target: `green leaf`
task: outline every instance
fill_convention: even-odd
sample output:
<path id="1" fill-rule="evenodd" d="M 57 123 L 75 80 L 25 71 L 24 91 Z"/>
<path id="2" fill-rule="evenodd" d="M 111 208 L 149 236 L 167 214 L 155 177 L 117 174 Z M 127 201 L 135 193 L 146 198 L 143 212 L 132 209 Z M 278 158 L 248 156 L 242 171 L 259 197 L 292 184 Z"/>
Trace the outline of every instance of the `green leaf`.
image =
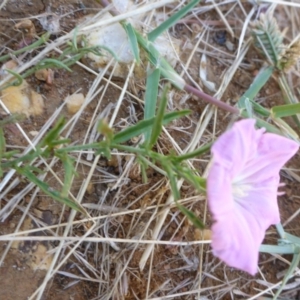
<path id="1" fill-rule="evenodd" d="M 283 227 L 281 223 L 279 223 L 275 225 L 276 227 L 276 229 L 281 239 L 284 239 L 285 237 L 285 232 Z"/>
<path id="2" fill-rule="evenodd" d="M 266 245 L 262 244 L 260 247 L 259 252 L 264 253 L 269 253 L 269 254 L 273 253 L 278 254 L 294 254 L 295 252 L 295 246 L 294 244 L 276 245 Z"/>
<path id="3" fill-rule="evenodd" d="M 42 181 L 38 178 L 26 167 L 22 168 L 16 168 L 16 171 L 20 174 L 24 176 L 33 183 L 37 186 L 47 195 L 51 197 L 55 200 L 75 210 L 84 214 L 86 214 L 86 212 L 83 207 L 79 204 L 65 197 L 62 197 L 59 192 L 55 191 L 44 182 Z"/>
<path id="4" fill-rule="evenodd" d="M 297 246 L 295 251 L 297 252 L 297 253 L 293 255 L 293 258 L 288 270 L 285 275 L 282 281 L 282 283 L 280 287 L 277 291 L 273 298 L 275 300 L 276 300 L 282 291 L 286 283 L 287 283 L 288 279 L 290 279 L 294 272 L 297 268 L 299 264 L 300 260 L 300 248 L 298 247 Z"/>
<path id="5" fill-rule="evenodd" d="M 170 182 L 170 186 L 176 203 L 177 205 L 177 202 L 180 198 L 180 192 L 177 186 L 177 181 L 175 175 L 175 174 L 171 168 L 167 160 L 162 162 L 161 162 L 163 167 L 166 171 Z"/>
<path id="6" fill-rule="evenodd" d="M 144 38 L 140 33 L 136 32 L 137 39 L 140 45 L 148 54 L 149 55 L 148 59 L 155 68 L 159 68 L 161 72 L 161 75 L 167 79 L 175 86 L 179 89 L 183 90 L 185 85 L 186 84 L 184 80 L 171 66 L 164 57 L 161 56 L 159 52 L 155 47 L 152 42 L 149 41 Z"/>
<path id="7" fill-rule="evenodd" d="M 285 231 L 284 238 L 284 239 L 288 240 L 290 243 L 294 243 L 295 244 L 299 247 L 300 247 L 300 238 L 291 234 L 290 234 L 286 232 Z"/>
<path id="8" fill-rule="evenodd" d="M 258 126 L 260 128 L 264 128 L 269 132 L 276 133 L 274 134 L 282 135 L 282 132 L 275 126 L 261 119 L 257 118 L 255 118 L 256 120 L 256 126 Z"/>
<path id="9" fill-rule="evenodd" d="M 250 100 L 250 102 L 252 106 L 252 108 L 255 112 L 256 113 L 264 117 L 270 117 L 270 111 L 254 101 L 255 100 Z"/>
<path id="10" fill-rule="evenodd" d="M 96 149 L 95 154 L 96 155 L 103 155 L 107 160 L 111 160 L 111 150 L 108 144 L 106 147 L 101 147 L 98 149 Z"/>
<path id="11" fill-rule="evenodd" d="M 76 174 L 74 166 L 74 159 L 69 156 L 66 152 L 64 152 L 59 154 L 57 153 L 56 152 L 56 156 L 62 161 L 64 169 L 64 184 L 62 188 L 61 194 L 62 198 L 67 198 L 70 190 L 71 189 L 72 177 Z"/>
<path id="12" fill-rule="evenodd" d="M 279 118 L 291 116 L 295 115 L 299 113 L 300 113 L 300 103 L 296 103 L 298 104 L 289 104 L 277 106 L 272 107 L 271 112 L 272 117 L 275 118 Z"/>
<path id="13" fill-rule="evenodd" d="M 65 121 L 63 117 L 60 117 L 51 130 L 49 131 L 41 142 L 40 146 L 41 148 L 47 146 L 48 146 L 49 149 L 52 149 L 59 138 L 59 136 L 63 127 L 65 123 Z"/>
<path id="14" fill-rule="evenodd" d="M 61 68 L 66 70 L 70 72 L 72 72 L 72 71 L 67 65 L 60 61 L 56 59 L 55 59 L 48 58 L 44 59 L 39 63 L 37 67 L 41 68 L 46 68 L 51 66 L 52 67 Z"/>
<path id="15" fill-rule="evenodd" d="M 246 98 L 250 101 L 254 100 L 254 99 L 263 86 L 264 86 L 274 72 L 274 67 L 272 66 L 268 66 L 270 67 L 266 67 L 262 68 L 258 74 L 249 88 L 239 100 L 238 103 L 238 108 L 246 110 Z"/>
<path id="16" fill-rule="evenodd" d="M 13 160 L 7 160 L 7 161 L 2 163 L 2 167 L 5 168 L 15 168 L 17 167 L 19 163 L 29 163 L 29 164 L 40 155 L 41 155 L 42 151 L 40 148 L 36 148 L 36 150 L 32 150 L 28 153 L 26 155 L 22 155 L 17 158 Z"/>
<path id="17" fill-rule="evenodd" d="M 146 171 L 148 167 L 147 163 L 144 161 L 142 156 L 141 155 L 137 155 L 137 162 L 139 163 L 141 170 L 142 177 L 142 181 L 145 185 L 148 181 L 147 173 Z"/>
<path id="18" fill-rule="evenodd" d="M 71 139 L 62 139 L 60 140 L 56 140 L 51 142 L 51 145 L 55 147 L 56 146 L 62 145 L 65 144 L 69 144 L 71 141 Z"/>
<path id="19" fill-rule="evenodd" d="M 77 37 L 78 29 L 77 25 L 74 29 L 74 32 L 72 40 L 72 48 L 76 51 L 78 51 L 77 42 Z"/>
<path id="20" fill-rule="evenodd" d="M 152 31 L 148 34 L 148 39 L 153 42 L 156 38 L 160 36 L 163 32 L 167 30 L 174 25 L 183 17 L 196 5 L 201 1 L 199 0 L 194 0 L 189 3 L 189 4 L 185 6 L 169 18 Z"/>
<path id="21" fill-rule="evenodd" d="M 163 123 L 163 119 L 164 117 L 167 104 L 167 93 L 170 87 L 166 86 L 163 91 L 162 97 L 161 97 L 157 113 L 157 115 L 154 119 L 152 130 L 152 132 L 149 143 L 147 141 L 147 147 L 150 149 L 155 145 L 160 134 L 162 130 Z"/>
<path id="22" fill-rule="evenodd" d="M 4 87 L 7 87 L 11 85 L 12 86 L 20 86 L 23 82 L 23 77 L 19 74 L 18 73 L 13 71 L 14 70 L 6 69 L 7 72 L 16 77 L 16 81 L 14 81 L 10 84 L 9 84 L 6 86 Z"/>
<path id="23" fill-rule="evenodd" d="M 150 71 L 147 77 L 146 86 L 145 100 L 145 104 L 144 119 L 149 119 L 154 117 L 155 115 L 156 106 L 158 94 L 158 90 L 160 77 L 160 71 L 159 69 L 155 69 L 152 71 Z M 149 140 L 149 139 L 151 135 L 151 129 L 146 131 L 145 136 L 145 140 Z"/>
<path id="24" fill-rule="evenodd" d="M 173 161 L 177 163 L 179 163 L 186 160 L 195 158 L 196 157 L 200 156 L 204 154 L 209 151 L 213 143 L 211 142 L 191 152 L 181 155 L 178 156 L 173 158 Z"/>
<path id="25" fill-rule="evenodd" d="M 12 56 L 16 56 L 27 51 L 29 51 L 35 49 L 41 45 L 45 43 L 46 43 L 49 38 L 51 34 L 47 32 L 43 35 L 35 42 L 31 44 L 30 45 L 15 51 L 9 53 L 9 54 L 1 56 L 0 58 L 0 62 L 2 62 L 8 59 L 11 59 Z"/>
<path id="26" fill-rule="evenodd" d="M 177 202 L 176 203 L 177 207 L 179 208 L 181 212 L 185 214 L 190 221 L 191 221 L 196 228 L 203 229 L 206 227 L 204 225 L 200 220 L 194 213 L 183 206 Z"/>
<path id="27" fill-rule="evenodd" d="M 290 87 L 285 77 L 285 73 L 281 72 L 278 77 L 278 81 L 283 97 L 284 100 L 286 104 L 298 104 L 298 100 L 293 91 Z M 292 118 L 295 123 L 299 128 L 300 126 L 300 115 L 296 114 L 291 116 L 293 117 Z"/>
<path id="28" fill-rule="evenodd" d="M 13 151 L 8 151 L 2 154 L 2 157 L 7 160 L 8 160 L 12 157 L 18 154 L 20 154 L 20 151 L 16 150 L 11 150 Z"/>
<path id="29" fill-rule="evenodd" d="M 184 167 L 176 166 L 176 170 L 179 176 L 180 176 L 186 180 L 196 188 L 199 192 L 203 192 L 206 191 L 206 179 L 195 174 L 194 173 L 190 168 Z"/>
<path id="30" fill-rule="evenodd" d="M 140 59 L 139 48 L 137 39 L 134 28 L 132 26 L 130 23 L 127 23 L 123 25 L 129 39 L 130 46 L 135 59 L 138 65 L 140 63 Z"/>
<path id="31" fill-rule="evenodd" d="M 183 214 L 187 216 L 188 219 L 192 222 L 195 227 L 202 229 L 205 227 L 204 225 L 194 213 L 186 208 L 177 201 L 180 199 L 180 192 L 177 186 L 177 183 L 175 175 L 167 161 L 166 163 L 168 164 L 162 164 L 168 175 L 170 181 L 170 185 L 174 198 L 176 205 Z"/>
<path id="32" fill-rule="evenodd" d="M 134 137 L 139 136 L 137 135 L 143 134 L 148 130 L 152 128 L 155 117 L 147 120 L 143 120 L 137 123 L 137 124 L 127 128 L 124 130 L 114 135 L 113 140 L 112 142 L 116 144 L 122 143 L 127 141 Z M 181 117 L 188 115 L 191 112 L 188 110 L 181 110 L 183 111 L 167 113 L 164 117 L 163 120 L 163 125 L 167 124 L 172 121 Z"/>

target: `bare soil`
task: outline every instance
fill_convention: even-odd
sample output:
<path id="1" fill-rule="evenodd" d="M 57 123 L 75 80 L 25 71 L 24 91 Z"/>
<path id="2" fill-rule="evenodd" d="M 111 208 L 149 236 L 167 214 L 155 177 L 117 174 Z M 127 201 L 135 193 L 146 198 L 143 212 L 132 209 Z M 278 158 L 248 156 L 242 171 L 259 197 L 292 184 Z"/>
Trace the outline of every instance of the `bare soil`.
<path id="1" fill-rule="evenodd" d="M 139 263 L 146 246 L 141 244 L 126 244 L 90 243 L 86 242 L 81 245 L 48 284 L 42 299 L 68 300 L 100 299 L 174 299 L 247 299 L 265 287 L 257 281 L 261 276 L 253 277 L 225 266 L 213 256 L 209 246 L 179 246 L 155 245 L 153 254 L 147 262 L 143 271 L 140 272 Z M 137 169 L 131 169 L 127 178 L 116 190 L 112 188 L 126 167 L 130 157 L 125 156 L 111 161 L 101 158 L 88 191 L 84 196 L 84 203 L 102 205 L 103 213 L 111 213 L 105 211 L 105 207 L 114 207 L 116 211 L 144 209 L 152 205 L 164 204 L 171 191 L 164 190 L 165 179 L 154 170 L 148 169 L 148 183 L 143 183 L 141 176 Z M 56 1 L 46 0 L 34 0 L 18 1 L 9 1 L 0 12 L 0 41 L 3 53 L 10 49 L 16 50 L 22 39 L 22 34 L 14 29 L 17 18 L 26 18 L 44 13 L 49 9 L 59 16 L 70 13 L 60 19 L 61 31 L 58 36 L 73 29 L 78 19 L 101 8 L 96 2 L 71 0 Z M 36 260 L 45 258 L 45 254 L 39 257 L 38 249 L 45 247 L 45 252 L 55 249 L 59 243 L 25 242 L 16 245 L 10 249 L 0 270 L 1 293 L 0 299 L 26 300 L 41 285 L 47 270 L 41 270 Z M 80 88 L 82 93 L 87 95 L 95 76 L 81 67 L 74 65 L 71 73 L 64 70 L 55 70 L 53 84 L 49 85 L 32 76 L 27 80 L 33 89 L 42 94 L 45 102 L 45 110 L 43 115 L 26 119 L 20 122 L 25 132 L 38 131 L 68 95 L 74 93 Z M 152 209 L 140 215 L 134 213 L 114 216 L 105 222 L 100 220 L 98 224 L 100 237 L 104 231 L 107 236 L 126 239 L 150 239 L 155 223 Z M 170 125 L 168 132 L 182 149 L 186 146 L 206 105 L 200 100 L 176 91 L 172 99 L 172 109 L 189 109 L 193 112 L 187 118 L 183 118 Z M 234 104 L 250 85 L 261 64 L 261 60 L 255 49 L 250 49 L 243 62 L 244 67 L 239 68 L 223 96 L 223 100 Z M 32 219 L 36 218 L 48 226 L 67 221 L 70 211 L 66 207 L 61 220 L 62 206 L 40 192 L 30 209 L 30 215 L 24 230 L 36 228 L 37 224 Z M 224 55 L 217 54 L 209 58 L 209 80 L 220 86 L 223 72 L 227 69 L 234 54 L 219 42 L 226 30 L 225 26 L 220 22 L 212 28 L 207 44 L 223 51 Z M 171 208 L 159 238 L 164 241 L 192 241 L 200 239 L 198 231 L 179 213 L 177 208 Z M 292 177 L 283 172 L 281 177 L 286 184 L 284 188 L 286 195 L 278 197 L 283 224 L 299 208 L 300 202 L 299 198 L 300 190 L 298 182 Z M 272 256 L 263 254 L 260 258 L 260 267 L 267 282 L 276 283 L 279 279 L 278 274 L 287 269 L 287 264 Z M 133 97 L 127 96 L 118 113 L 115 131 L 123 128 L 130 116 L 129 108 L 134 106 L 136 119 L 143 118 L 143 107 Z M 93 100 L 81 116 L 70 138 L 78 144 L 83 141 L 89 123 L 97 105 Z M 276 104 L 283 104 L 277 83 L 272 78 L 259 95 L 260 100 L 270 107 Z M 190 40 L 195 43 L 195 36 L 203 30 L 200 25 L 192 30 L 184 24 L 180 24 L 169 31 L 183 41 Z M 183 198 L 196 197 L 196 202 L 191 206 L 201 219 L 205 214 L 205 200 L 197 195 L 193 189 L 185 183 L 182 188 Z M 0 226 L 0 234 L 5 235 L 14 231 L 22 214 L 22 209 L 14 211 Z M 24 147 L 27 143 L 19 131 L 13 125 L 6 128 L 5 135 L 8 145 Z M 99 111 L 105 109 L 110 103 L 114 104 L 120 93 L 120 89 L 111 86 L 106 91 Z M 72 189 L 74 196 L 78 193 L 82 182 L 86 177 L 89 166 L 81 164 Z M 199 84 L 198 67 L 201 54 L 200 50 L 194 55 L 188 71 Z M 217 134 L 223 132 L 232 119 L 222 111 L 218 112 Z M 238 8 L 228 16 L 238 37 L 243 25 L 233 18 L 241 12 Z M 299 235 L 299 215 L 284 227 L 291 233 Z M 164 134 L 158 145 L 160 151 L 169 153 L 171 145 Z M 300 295 L 297 287 L 286 292 L 283 299 L 300 299 Z M 200 16 L 204 20 L 220 21 L 217 13 L 211 11 Z M 86 231 L 86 227 L 79 224 L 73 231 L 73 236 L 82 236 Z M 204 172 L 209 157 L 195 163 L 200 173 Z M 266 238 L 268 242 L 275 243 L 277 236 L 274 228 L 271 228 Z M 290 168 L 299 169 L 299 154 L 289 164 Z M 145 92 L 141 84 L 130 91 L 137 96 Z M 21 183 L 8 194 L 10 198 L 24 187 L 25 183 Z M 33 19 L 38 36 L 44 31 L 37 19 Z M 29 194 L 20 201 L 20 206 L 26 207 L 31 198 Z M 278 9 L 275 14 L 285 23 L 284 10 Z M 189 291 L 202 287 L 203 293 L 189 295 Z M 227 32 L 226 38 L 230 39 L 236 49 L 238 45 L 238 40 L 231 38 Z M 190 54 L 187 49 L 182 55 L 181 60 L 185 62 Z M 113 79 L 116 85 L 122 88 L 124 81 L 120 79 Z M 0 243 L 0 254 L 3 254 L 8 243 Z M 55 178 L 48 175 L 45 182 L 55 184 Z M 6 197 L 0 201 L 3 208 L 10 199 Z M 62 114 L 68 119 L 72 116 L 64 109 Z M 214 128 L 212 120 L 207 129 L 213 133 Z M 58 165 L 53 168 L 58 175 L 62 172 Z M 211 224 L 208 214 L 206 223 L 208 229 Z M 86 280 L 77 279 L 69 274 L 86 278 Z M 231 9 L 228 5 L 223 7 L 224 11 Z M 295 87 L 300 83 L 293 78 Z M 172 297 L 173 293 L 182 295 L 177 297 Z M 94 216 L 102 213 L 96 210 Z M 211 139 L 208 133 L 204 138 Z M 81 216 L 77 215 L 76 220 L 80 220 Z M 64 255 L 70 250 L 65 248 Z M 176 70 L 181 71 L 179 64 Z M 285 259 L 292 260 L 288 255 Z M 206 46 L 201 44 L 201 50 Z M 178 128 L 185 128 L 181 132 Z"/>

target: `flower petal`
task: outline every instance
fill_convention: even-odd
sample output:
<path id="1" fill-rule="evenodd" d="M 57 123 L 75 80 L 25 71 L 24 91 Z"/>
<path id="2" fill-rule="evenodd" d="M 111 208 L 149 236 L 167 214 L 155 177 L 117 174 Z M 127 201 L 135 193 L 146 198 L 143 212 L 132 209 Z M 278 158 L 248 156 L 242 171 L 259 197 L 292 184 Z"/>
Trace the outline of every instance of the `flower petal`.
<path id="1" fill-rule="evenodd" d="M 279 183 L 279 172 L 283 165 L 295 154 L 299 147 L 297 143 L 275 134 L 265 133 L 263 129 L 255 130 L 255 120 L 248 119 L 235 123 L 232 128 L 220 136 L 212 148 L 213 160 L 207 180 L 207 192 L 210 210 L 215 221 L 212 227 L 212 246 L 214 254 L 229 265 L 248 272 L 253 275 L 257 272 L 257 268 L 259 247 L 263 240 L 266 230 L 270 225 L 279 223 L 280 219 L 277 201 L 277 191 Z M 240 191 L 236 193 L 233 186 L 237 186 Z"/>
<path id="2" fill-rule="evenodd" d="M 244 180 L 248 182 L 256 182 L 258 183 L 271 177 L 279 173 L 280 170 L 289 159 L 298 151 L 299 145 L 295 142 L 285 137 L 274 134 L 268 133 L 264 133 L 260 139 L 257 147 L 257 151 L 255 159 L 248 161 L 243 172 L 243 176 L 239 175 L 239 180 Z"/>
<path id="3" fill-rule="evenodd" d="M 251 157 L 255 154 L 257 150 L 257 146 L 260 139 L 263 134 L 264 130 L 255 130 L 254 126 L 256 121 L 253 119 L 246 119 L 235 123 L 232 128 L 221 135 L 218 139 L 213 145 L 211 149 L 213 156 L 214 161 L 222 165 L 227 168 L 229 172 L 228 174 L 232 179 L 237 174 L 244 169 L 245 165 Z"/>
<path id="4" fill-rule="evenodd" d="M 222 166 L 214 165 L 211 170 L 210 174 L 218 174 L 221 176 L 213 176 L 213 180 L 208 179 L 207 189 L 208 193 L 209 207 L 215 221 L 216 221 L 212 227 L 212 246 L 214 254 L 222 260 L 228 265 L 245 271 L 253 275 L 257 272 L 258 254 L 259 248 L 263 240 L 266 230 L 270 225 L 280 223 L 279 211 L 277 203 L 277 192 L 278 180 L 274 177 L 272 182 L 263 182 L 258 186 L 249 192 L 247 196 L 237 202 L 234 200 L 231 191 L 231 184 L 226 176 L 226 171 Z"/>
<path id="5" fill-rule="evenodd" d="M 212 227 L 212 246 L 214 255 L 221 259 L 228 265 L 247 272 L 253 275 L 257 272 L 258 258 L 259 248 L 264 237 L 265 231 L 260 230 L 259 226 L 255 223 L 255 219 L 253 219 L 254 223 L 249 226 L 248 221 L 242 213 L 238 210 L 233 210 L 232 214 L 218 220 Z"/>

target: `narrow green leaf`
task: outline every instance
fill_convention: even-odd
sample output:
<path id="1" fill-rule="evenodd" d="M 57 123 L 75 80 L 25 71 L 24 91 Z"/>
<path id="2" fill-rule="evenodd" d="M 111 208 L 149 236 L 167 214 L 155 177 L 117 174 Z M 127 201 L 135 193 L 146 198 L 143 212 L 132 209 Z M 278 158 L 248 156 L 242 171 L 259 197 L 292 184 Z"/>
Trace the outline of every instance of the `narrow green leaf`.
<path id="1" fill-rule="evenodd" d="M 163 56 L 162 58 L 159 52 L 155 47 L 152 42 L 149 41 L 144 38 L 141 34 L 136 31 L 136 36 L 138 41 L 140 45 L 148 54 L 149 55 L 148 59 L 155 68 L 159 68 L 161 72 L 161 75 L 167 79 L 175 86 L 179 89 L 183 90 L 183 89 L 185 85 L 186 84 L 184 80 L 171 66 Z"/>
<path id="2" fill-rule="evenodd" d="M 86 53 L 91 52 L 96 55 L 101 56 L 103 56 L 103 54 L 100 50 L 102 49 L 108 52 L 113 56 L 116 61 L 119 61 L 119 59 L 116 53 L 109 48 L 103 45 L 99 45 L 97 46 L 89 47 L 80 49 L 80 52 Z"/>
<path id="3" fill-rule="evenodd" d="M 67 65 L 60 61 L 56 59 L 46 58 L 47 59 L 43 59 L 39 64 L 38 67 L 45 68 L 47 64 L 48 65 L 52 65 L 52 67 L 55 67 L 64 69 L 70 72 L 72 72 L 72 71 Z"/>
<path id="4" fill-rule="evenodd" d="M 269 132 L 271 132 L 279 135 L 283 135 L 283 133 L 275 126 L 257 117 L 255 117 L 256 121 L 256 126 L 260 128 L 264 128 Z M 241 112 L 241 114 L 244 118 L 248 118 L 248 114 L 247 114 L 246 110 L 245 110 Z"/>
<path id="5" fill-rule="evenodd" d="M 285 232 L 284 236 L 286 240 L 287 240 L 292 243 L 296 244 L 298 244 L 296 245 L 300 247 L 300 238 L 291 234 L 290 234 L 286 232 Z"/>
<path id="6" fill-rule="evenodd" d="M 275 126 L 261 119 L 257 118 L 255 118 L 256 120 L 256 126 L 258 126 L 260 128 L 264 128 L 269 132 L 276 133 L 274 134 L 282 135 L 282 132 Z"/>
<path id="7" fill-rule="evenodd" d="M 60 140 L 52 141 L 51 144 L 52 146 L 56 146 L 65 144 L 69 144 L 71 141 L 71 139 L 62 139 Z"/>
<path id="8" fill-rule="evenodd" d="M 276 227 L 276 229 L 281 239 L 284 239 L 285 237 L 285 232 L 283 227 L 281 223 L 279 223 L 275 225 Z"/>
<path id="9" fill-rule="evenodd" d="M 250 87 L 239 100 L 238 103 L 238 108 L 247 110 L 246 109 L 246 98 L 250 101 L 254 100 L 254 99 L 262 87 L 264 86 L 271 76 L 273 74 L 274 68 L 273 66 L 269 66 L 261 69 L 259 73 L 255 78 L 253 82 Z"/>
<path id="10" fill-rule="evenodd" d="M 130 46 L 135 59 L 138 65 L 140 63 L 140 59 L 139 48 L 137 39 L 134 28 L 133 28 L 131 24 L 127 22 L 127 23 L 123 25 L 129 39 Z"/>
<path id="11" fill-rule="evenodd" d="M 149 143 L 147 143 L 147 147 L 150 149 L 155 145 L 160 134 L 162 130 L 163 123 L 163 119 L 164 117 L 167 104 L 167 93 L 170 87 L 166 86 L 163 91 L 162 97 L 161 97 L 156 117 L 154 119 L 151 136 L 150 139 Z"/>
<path id="12" fill-rule="evenodd" d="M 155 69 L 152 71 L 150 71 L 147 77 L 146 85 L 145 102 L 145 106 L 144 119 L 150 119 L 154 117 L 155 115 L 156 106 L 158 94 L 158 90 L 160 77 L 160 71 L 159 69 Z M 151 133 L 152 129 L 146 131 L 145 136 L 145 140 L 149 140 Z"/>
<path id="13" fill-rule="evenodd" d="M 30 45 L 15 51 L 13 51 L 8 54 L 4 55 L 0 57 L 0 62 L 2 62 L 8 59 L 11 59 L 12 56 L 16 56 L 27 51 L 29 51 L 35 49 L 46 42 L 49 38 L 51 34 L 47 32 L 43 35 L 35 42 L 31 44 Z"/>
<path id="14" fill-rule="evenodd" d="M 206 191 L 206 179 L 195 174 L 193 172 L 190 168 L 176 166 L 176 171 L 177 171 L 179 176 L 183 178 L 195 187 L 198 191 L 202 192 Z"/>
<path id="15" fill-rule="evenodd" d="M 137 155 L 137 162 L 139 163 L 141 170 L 142 177 L 142 181 L 145 185 L 148 181 L 147 173 L 146 171 L 148 167 L 147 163 L 142 159 L 145 158 L 140 155 Z"/>
<path id="16" fill-rule="evenodd" d="M 12 157 L 18 154 L 20 154 L 20 151 L 16 150 L 11 150 L 13 151 L 8 151 L 2 154 L 2 157 L 7 160 L 11 159 Z"/>
<path id="17" fill-rule="evenodd" d="M 272 253 L 277 254 L 294 254 L 295 252 L 295 246 L 294 244 L 276 245 L 266 245 L 262 244 L 260 247 L 259 252 L 263 253 L 267 253 L 272 254 Z"/>
<path id="18" fill-rule="evenodd" d="M 283 97 L 284 100 L 286 104 L 297 104 L 298 102 L 298 100 L 293 91 L 290 87 L 285 77 L 285 73 L 281 72 L 278 77 L 278 81 Z M 300 115 L 298 114 L 294 115 L 292 115 L 292 118 L 295 123 L 299 128 L 300 126 Z"/>
<path id="19" fill-rule="evenodd" d="M 263 117 L 269 117 L 270 115 L 270 111 L 259 104 L 252 100 L 250 100 L 253 110 L 258 114 L 259 114 Z"/>
<path id="20" fill-rule="evenodd" d="M 19 74 L 18 73 L 13 71 L 14 70 L 6 69 L 7 72 L 16 77 L 16 81 L 14 81 L 10 84 L 7 85 L 10 86 L 8 85 L 14 86 L 20 86 L 23 82 L 23 77 Z"/>
<path id="21" fill-rule="evenodd" d="M 300 251 L 299 247 L 296 247 L 296 250 L 295 250 L 297 253 L 293 255 L 293 258 L 288 270 L 285 275 L 282 281 L 282 283 L 280 287 L 277 291 L 273 298 L 275 300 L 276 300 L 282 291 L 284 287 L 287 282 L 291 277 L 298 266 L 300 261 Z"/>
<path id="22" fill-rule="evenodd" d="M 77 42 L 77 37 L 78 29 L 77 25 L 74 29 L 74 32 L 72 40 L 72 48 L 76 51 L 78 51 Z"/>
<path id="23" fill-rule="evenodd" d="M 186 160 L 195 158 L 196 157 L 200 156 L 204 154 L 209 151 L 213 143 L 211 142 L 191 152 L 181 155 L 174 157 L 174 162 L 179 163 Z"/>
<path id="24" fill-rule="evenodd" d="M 300 113 L 300 103 L 296 103 L 298 104 L 289 104 L 277 106 L 272 107 L 271 112 L 272 117 L 275 118 L 279 118 L 291 116 L 295 115 L 299 113 Z"/>
<path id="25" fill-rule="evenodd" d="M 49 131 L 41 142 L 40 147 L 48 146 L 51 150 L 55 145 L 55 144 L 59 138 L 59 136 L 63 127 L 65 123 L 65 121 L 63 117 L 60 117 L 51 130 Z M 53 144 L 54 142 L 54 146 Z"/>
<path id="26" fill-rule="evenodd" d="M 166 171 L 170 182 L 170 186 L 176 203 L 177 205 L 177 200 L 181 199 L 180 198 L 180 192 L 177 186 L 177 181 L 175 175 L 175 174 L 172 170 L 167 160 L 163 162 L 161 162 L 163 167 Z"/>
<path id="27" fill-rule="evenodd" d="M 154 118 L 152 118 L 147 120 L 143 120 L 137 123 L 137 124 L 127 128 L 124 130 L 114 135 L 113 139 L 113 143 L 117 144 L 125 142 L 138 135 L 143 134 L 153 126 Z M 188 115 L 191 112 L 188 110 L 185 110 L 181 111 L 168 113 L 164 116 L 163 121 L 163 125 L 167 124 L 172 121 L 181 117 Z"/>
<path id="28" fill-rule="evenodd" d="M 15 159 L 11 161 L 12 160 L 7 160 L 6 162 L 2 163 L 2 167 L 5 168 L 15 168 L 20 163 L 30 163 L 40 155 L 41 155 L 42 152 L 40 148 L 36 148 L 36 150 L 33 150 L 26 154 L 27 155 L 22 155 Z"/>
<path id="29" fill-rule="evenodd" d="M 177 202 L 176 203 L 177 207 L 179 208 L 181 212 L 185 214 L 190 221 L 191 221 L 196 228 L 203 229 L 206 227 L 204 225 L 200 220 L 194 213 L 183 206 Z"/>
<path id="30" fill-rule="evenodd" d="M 167 30 L 174 25 L 183 17 L 196 5 L 201 1 L 199 0 L 192 0 L 192 1 L 177 12 L 165 21 L 152 31 L 148 34 L 148 39 L 153 42 L 156 38 L 160 36 L 163 32 Z"/>
<path id="31" fill-rule="evenodd" d="M 177 181 L 174 173 L 170 167 L 169 163 L 167 162 L 162 163 L 162 164 L 168 175 L 168 177 L 170 181 L 170 185 L 174 198 L 176 205 L 183 214 L 186 215 L 189 220 L 193 223 L 195 227 L 202 229 L 204 228 L 204 225 L 194 213 L 186 208 L 177 201 L 180 199 L 180 192 L 177 186 Z"/>
<path id="32" fill-rule="evenodd" d="M 111 150 L 108 144 L 106 147 L 101 147 L 100 149 L 96 149 L 95 154 L 96 155 L 103 155 L 107 160 L 111 160 Z"/>
<path id="33" fill-rule="evenodd" d="M 291 139 L 295 139 L 298 140 L 299 138 L 299 137 L 296 131 L 293 130 L 292 127 L 287 124 L 283 119 L 277 118 L 272 118 L 273 122 L 279 127 L 282 135 L 290 137 Z"/>
<path id="34" fill-rule="evenodd" d="M 72 178 L 75 173 L 74 163 L 74 159 L 69 156 L 65 151 L 64 153 L 58 154 L 60 155 L 56 154 L 56 155 L 61 161 L 63 165 L 64 171 L 64 184 L 62 188 L 61 194 L 62 198 L 67 198 L 68 196 L 68 194 L 71 188 Z"/>
<path id="35" fill-rule="evenodd" d="M 86 213 L 83 207 L 79 204 L 65 197 L 62 197 L 59 192 L 55 191 L 44 182 L 42 181 L 33 174 L 29 169 L 25 167 L 26 168 L 17 168 L 16 171 L 27 178 L 37 186 L 47 195 L 51 197 L 55 200 L 75 210 L 84 214 L 86 214 Z"/>

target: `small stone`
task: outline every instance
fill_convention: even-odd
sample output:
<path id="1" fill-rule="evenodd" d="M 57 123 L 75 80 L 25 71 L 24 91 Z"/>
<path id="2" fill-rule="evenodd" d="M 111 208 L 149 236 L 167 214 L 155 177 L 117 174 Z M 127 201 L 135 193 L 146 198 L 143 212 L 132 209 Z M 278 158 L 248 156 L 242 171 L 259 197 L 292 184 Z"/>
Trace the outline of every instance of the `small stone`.
<path id="1" fill-rule="evenodd" d="M 233 52 L 235 49 L 235 45 L 231 42 L 228 40 L 226 40 L 225 45 L 227 49 L 231 52 Z"/>
<path id="2" fill-rule="evenodd" d="M 28 118 L 31 115 L 38 115 L 42 114 L 44 107 L 44 102 L 42 96 L 34 91 L 24 79 L 20 86 L 11 86 L 7 88 L 2 91 L 2 100 L 4 104 L 11 113 L 25 114 Z"/>
<path id="3" fill-rule="evenodd" d="M 15 28 L 20 30 L 23 31 L 24 34 L 30 36 L 34 36 L 36 34 L 36 30 L 34 25 L 32 21 L 28 19 L 26 19 L 19 22 L 15 25 Z"/>
<path id="4" fill-rule="evenodd" d="M 76 93 L 78 94 L 73 94 L 66 97 L 65 101 L 67 105 L 68 112 L 71 114 L 74 114 L 78 112 L 84 102 L 85 98 L 83 94 L 81 93 Z"/>

